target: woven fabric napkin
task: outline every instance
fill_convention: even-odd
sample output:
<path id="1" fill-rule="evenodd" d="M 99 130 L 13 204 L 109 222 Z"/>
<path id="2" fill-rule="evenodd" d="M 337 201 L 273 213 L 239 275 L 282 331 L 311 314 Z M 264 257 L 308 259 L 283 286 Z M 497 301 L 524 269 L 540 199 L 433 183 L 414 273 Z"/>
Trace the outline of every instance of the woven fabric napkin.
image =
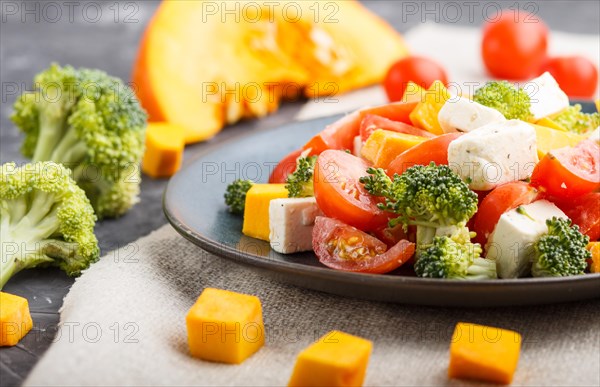
<path id="1" fill-rule="evenodd" d="M 61 325 L 56 340 L 25 381 L 25 385 L 249 385 L 285 385 L 289 379 L 297 353 L 329 330 L 337 329 L 372 340 L 375 344 L 366 379 L 366 385 L 464 385 L 463 381 L 447 381 L 448 347 L 453 328 L 459 320 L 516 330 L 524 336 L 523 349 L 514 385 L 600 386 L 600 300 L 560 305 L 496 309 L 453 309 L 387 304 L 344 298 L 298 288 L 275 282 L 254 271 L 209 254 L 182 238 L 168 225 L 150 235 L 105 256 L 76 280 L 61 309 Z M 233 366 L 205 362 L 188 356 L 185 322 L 185 314 L 205 287 L 215 287 L 256 295 L 262 300 L 266 330 L 266 346 L 241 365 Z M 380 102 L 381 91 L 372 90 L 340 98 L 339 105 L 321 104 L 320 109 L 309 103 L 302 113 L 304 118 L 334 113 L 335 106 L 346 111 L 358 106 Z M 407 41 L 421 53 L 433 36 L 446 41 L 446 47 L 455 47 L 451 37 L 467 33 L 455 27 L 425 26 L 407 34 Z M 598 38 L 574 37 L 572 41 L 593 41 Z M 470 30 L 471 39 L 476 39 L 477 30 Z M 448 67 L 450 74 L 455 73 L 455 67 Z"/>

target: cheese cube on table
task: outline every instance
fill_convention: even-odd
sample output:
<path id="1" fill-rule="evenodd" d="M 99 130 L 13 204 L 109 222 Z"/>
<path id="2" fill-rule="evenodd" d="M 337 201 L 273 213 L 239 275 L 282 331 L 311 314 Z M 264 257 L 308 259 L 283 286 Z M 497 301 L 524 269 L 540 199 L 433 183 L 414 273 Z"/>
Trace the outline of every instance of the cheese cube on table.
<path id="1" fill-rule="evenodd" d="M 261 348 L 264 344 L 265 334 L 260 301 L 257 297 L 219 289 L 207 288 L 202 293 L 190 310 L 186 318 L 189 348 L 191 355 L 204 360 L 234 364 L 239 364 Z"/>
<path id="2" fill-rule="evenodd" d="M 540 76 L 528 82 L 523 86 L 523 90 L 529 95 L 531 103 L 530 110 L 533 116 L 533 120 L 536 121 L 548 116 L 558 113 L 569 106 L 569 98 L 560 88 L 557 82 L 550 73 L 546 72 Z"/>
<path id="3" fill-rule="evenodd" d="M 525 276 L 530 273 L 534 251 L 533 245 L 548 231 L 546 220 L 552 217 L 567 218 L 565 214 L 551 202 L 544 200 L 539 200 L 504 213 L 500 218 L 494 230 L 490 235 L 486 247 L 487 254 L 486 258 L 495 260 L 499 278 L 515 278 Z"/>
<path id="4" fill-rule="evenodd" d="M 271 200 L 275 199 L 288 197 L 288 193 L 285 188 L 285 184 L 254 184 L 246 194 L 243 227 L 242 232 L 246 235 L 255 238 L 269 241 L 269 205 Z"/>
<path id="5" fill-rule="evenodd" d="M 513 331 L 467 323 L 458 323 L 455 328 L 450 347 L 450 360 L 448 374 L 450 378 L 472 379 L 494 383 L 503 384 L 511 383 L 518 363 L 522 338 L 520 334 Z"/>
<path id="6" fill-rule="evenodd" d="M 361 338 L 338 331 L 331 331 L 299 354 L 288 386 L 359 386 L 363 384 L 372 347 L 372 342 Z"/>
<path id="7" fill-rule="evenodd" d="M 476 190 L 490 190 L 499 185 L 514 181 L 522 180 L 530 176 L 538 159 L 536 144 L 536 132 L 532 126 L 520 120 L 508 120 L 510 121 L 489 124 L 465 134 L 452 141 L 448 148 L 448 159 L 450 168 L 464 180 L 468 182 L 470 188 Z"/>
<path id="8" fill-rule="evenodd" d="M 270 202 L 269 215 L 269 221 L 270 233 L 269 238 L 272 249 L 279 253 L 286 254 L 312 250 L 312 232 L 316 217 L 322 214 L 318 206 L 314 197 L 306 198 L 289 198 L 275 199 Z"/>
<path id="9" fill-rule="evenodd" d="M 446 133 L 457 132 L 469 132 L 476 129 L 491 123 L 502 122 L 507 121 L 503 114 L 496 110 L 462 97 L 451 99 L 445 102 L 438 115 L 438 120 L 442 130 Z"/>
<path id="10" fill-rule="evenodd" d="M 0 291 L 0 346 L 14 346 L 32 329 L 33 324 L 28 305 L 28 300 L 22 297 Z"/>

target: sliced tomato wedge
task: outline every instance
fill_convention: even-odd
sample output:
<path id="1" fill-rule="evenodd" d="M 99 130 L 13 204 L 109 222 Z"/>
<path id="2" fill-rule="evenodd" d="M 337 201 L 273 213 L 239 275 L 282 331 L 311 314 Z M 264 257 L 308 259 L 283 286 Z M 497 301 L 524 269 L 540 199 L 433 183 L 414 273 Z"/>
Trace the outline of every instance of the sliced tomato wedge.
<path id="1" fill-rule="evenodd" d="M 371 231 L 371 234 L 379 240 L 385 243 L 389 247 L 391 247 L 398 243 L 401 240 L 405 239 L 410 240 L 408 233 L 404 231 L 403 226 L 400 224 L 392 228 L 390 228 L 388 224 L 386 227 Z"/>
<path id="2" fill-rule="evenodd" d="M 388 222 L 392 214 L 377 208 L 378 199 L 368 193 L 359 181 L 360 177 L 368 175 L 366 171 L 370 166 L 366 161 L 343 151 L 333 150 L 325 150 L 317 159 L 314 172 L 314 188 L 316 201 L 319 207 L 327 217 L 334 218 L 364 231 L 369 231 L 384 227 Z"/>
<path id="3" fill-rule="evenodd" d="M 286 183 L 287 178 L 289 174 L 295 172 L 297 165 L 297 160 L 303 151 L 300 149 L 292 152 L 285 156 L 279 163 L 272 172 L 269 178 L 269 183 L 274 184 L 281 184 Z"/>
<path id="4" fill-rule="evenodd" d="M 389 165 L 387 171 L 388 175 L 392 176 L 396 173 L 401 174 L 411 167 L 417 165 L 427 165 L 433 162 L 438 165 L 448 165 L 448 149 L 450 142 L 462 135 L 462 133 L 450 133 L 434 137 L 434 138 L 423 142 L 405 151 L 396 157 Z"/>
<path id="5" fill-rule="evenodd" d="M 398 102 L 390 104 L 362 109 L 354 112 L 329 125 L 305 144 L 303 150 L 311 148 L 311 155 L 317 155 L 328 149 L 345 150 L 353 151 L 353 146 L 354 138 L 359 135 L 361 123 L 364 117 L 368 114 L 378 115 L 394 121 L 403 122 L 410 125 L 409 115 L 416 106 L 417 102 L 411 103 Z"/>
<path id="6" fill-rule="evenodd" d="M 413 256 L 415 249 L 415 244 L 405 240 L 401 240 L 389 249 L 386 244 L 374 237 L 356 228 L 337 220 L 325 217 L 316 217 L 312 241 L 314 251 L 321 263 L 331 268 L 344 271 L 379 274 L 387 273 L 396 269 L 401 266 Z"/>
<path id="7" fill-rule="evenodd" d="M 537 187 L 542 187 L 549 195 L 565 199 L 572 198 L 583 195 L 598 189 L 600 186 L 600 145 L 595 141 L 589 140 L 585 140 L 574 147 L 566 147 L 551 151 L 545 155 L 543 159 L 535 166 L 531 179 L 531 184 Z"/>
<path id="8" fill-rule="evenodd" d="M 490 234 L 492 233 L 502 214 L 519 206 L 528 204 L 536 200 L 539 194 L 538 190 L 526 183 L 518 181 L 504 184 L 497 187 L 486 195 L 481 202 L 473 223 L 473 230 L 477 233 L 475 241 L 484 247 Z"/>
<path id="9" fill-rule="evenodd" d="M 375 130 L 380 129 L 424 137 L 431 138 L 435 137 L 436 135 L 424 130 L 415 127 L 402 122 L 395 121 L 379 116 L 371 114 L 366 114 L 362 120 L 360 127 L 360 135 L 363 142 L 367 140 L 368 138 Z"/>
<path id="10" fill-rule="evenodd" d="M 549 198 L 548 199 L 553 202 L 571 219 L 573 223 L 579 226 L 581 232 L 589 237 L 591 241 L 596 241 L 600 239 L 600 192 L 592 192 L 585 195 L 568 200 L 564 200 Z"/>

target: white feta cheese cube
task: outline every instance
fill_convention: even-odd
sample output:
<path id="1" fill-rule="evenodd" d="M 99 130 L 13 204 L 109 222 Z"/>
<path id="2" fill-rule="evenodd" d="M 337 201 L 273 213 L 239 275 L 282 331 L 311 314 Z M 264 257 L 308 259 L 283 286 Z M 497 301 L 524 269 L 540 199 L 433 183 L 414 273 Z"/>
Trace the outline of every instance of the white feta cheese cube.
<path id="1" fill-rule="evenodd" d="M 535 121 L 559 112 L 568 107 L 569 103 L 568 97 L 560 88 L 557 82 L 550 73 L 546 72 L 540 76 L 528 82 L 523 86 L 523 90 L 529 95 L 531 102 L 530 110 Z"/>
<path id="2" fill-rule="evenodd" d="M 504 213 L 500 218 L 486 245 L 486 258 L 495 260 L 499 278 L 516 278 L 528 275 L 531 269 L 534 251 L 533 245 L 538 241 L 540 237 L 548 232 L 546 220 L 553 217 L 568 218 L 565 214 L 551 202 L 544 200 L 540 200 Z"/>
<path id="3" fill-rule="evenodd" d="M 444 132 L 447 133 L 459 131 L 462 132 L 469 132 L 476 129 L 491 123 L 501 122 L 505 122 L 506 118 L 498 111 L 463 97 L 448 99 L 438 113 L 438 120 Z"/>
<path id="4" fill-rule="evenodd" d="M 284 254 L 289 254 L 297 252 L 312 250 L 312 231 L 316 217 L 322 214 L 317 205 L 314 197 L 307 198 L 284 198 L 271 200 L 269 208 L 270 237 L 269 235 L 271 248 L 277 252 Z"/>
<path id="5" fill-rule="evenodd" d="M 503 122 L 493 123 L 474 130 L 461 136 L 450 143 L 448 150 L 448 159 L 450 168 L 458 174 L 464 181 L 468 182 L 470 188 L 476 190 L 489 190 L 499 185 L 514 181 L 522 180 L 530 176 L 538 160 L 535 129 L 531 125 L 519 120 L 510 120 Z"/>

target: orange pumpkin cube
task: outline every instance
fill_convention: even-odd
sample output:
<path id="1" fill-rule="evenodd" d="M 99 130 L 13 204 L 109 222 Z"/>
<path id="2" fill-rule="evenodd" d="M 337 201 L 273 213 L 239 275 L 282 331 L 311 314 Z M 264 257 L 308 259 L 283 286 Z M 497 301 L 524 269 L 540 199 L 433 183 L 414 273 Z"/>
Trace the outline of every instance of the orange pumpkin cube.
<path id="1" fill-rule="evenodd" d="M 146 148 L 142 163 L 142 171 L 153 178 L 169 177 L 173 175 L 180 169 L 182 162 L 185 143 L 185 129 L 179 125 L 168 123 L 151 123 L 147 125 L 146 136 Z"/>
<path id="2" fill-rule="evenodd" d="M 439 112 L 445 103 L 450 98 L 450 94 L 441 81 L 435 81 L 431 86 L 424 94 L 424 98 L 415 108 L 410 115 L 410 119 L 415 127 L 426 130 L 434 134 L 439 135 L 443 134 L 444 132 L 439 124 L 438 117 Z"/>
<path id="3" fill-rule="evenodd" d="M 260 349 L 264 344 L 265 338 L 261 304 L 257 297 L 213 288 L 206 288 L 199 297 L 188 313 L 186 319 L 189 347 L 191 355 L 204 360 L 234 364 L 239 364 Z"/>
<path id="4" fill-rule="evenodd" d="M 377 129 L 368 138 L 361 150 L 361 155 L 366 159 L 372 162 L 376 168 L 387 168 L 390 163 L 399 155 L 405 151 L 427 140 L 427 138 L 408 134 L 379 129 Z"/>
<path id="5" fill-rule="evenodd" d="M 372 347 L 372 342 L 361 338 L 338 331 L 332 331 L 319 339 L 316 343 L 311 345 L 299 354 L 288 386 L 359 386 L 363 384 Z"/>
<path id="6" fill-rule="evenodd" d="M 473 379 L 495 383 L 504 384 L 511 383 L 519 358 L 521 342 L 521 335 L 513 331 L 467 323 L 458 323 L 455 329 L 450 347 L 450 362 L 448 372 L 449 378 Z"/>
<path id="7" fill-rule="evenodd" d="M 0 346 L 14 346 L 31 330 L 33 324 L 29 309 L 28 300 L 22 297 L 3 292 L 0 292 Z"/>

